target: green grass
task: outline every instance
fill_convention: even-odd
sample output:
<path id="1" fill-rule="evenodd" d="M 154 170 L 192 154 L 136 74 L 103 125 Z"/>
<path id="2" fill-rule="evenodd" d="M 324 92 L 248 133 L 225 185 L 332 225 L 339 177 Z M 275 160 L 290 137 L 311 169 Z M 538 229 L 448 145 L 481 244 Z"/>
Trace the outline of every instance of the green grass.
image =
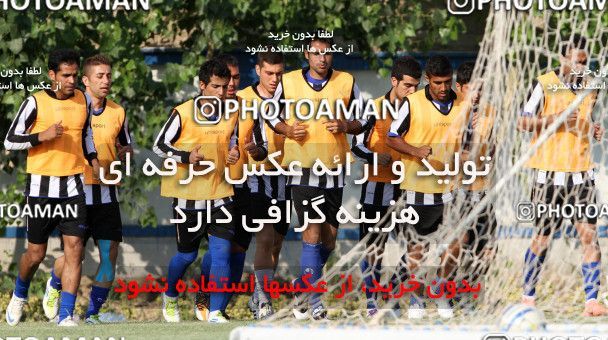
<path id="1" fill-rule="evenodd" d="M 105 340 L 111 337 L 118 340 L 122 337 L 126 340 L 144 339 L 148 340 L 165 339 L 177 340 L 188 339 L 228 339 L 230 332 L 235 328 L 252 322 L 240 321 L 232 321 L 227 324 L 210 324 L 198 321 L 187 321 L 174 324 L 162 322 L 135 322 L 99 325 L 86 325 L 81 323 L 79 327 L 69 328 L 61 328 L 50 322 L 23 322 L 14 327 L 8 326 L 3 319 L 0 325 L 0 338 L 4 339 L 14 336 L 20 337 L 24 340 L 28 337 L 34 337 L 40 340 L 47 340 L 49 336 L 59 340 L 66 336 L 71 340 L 83 337 L 88 340 L 97 337 L 101 340 Z"/>

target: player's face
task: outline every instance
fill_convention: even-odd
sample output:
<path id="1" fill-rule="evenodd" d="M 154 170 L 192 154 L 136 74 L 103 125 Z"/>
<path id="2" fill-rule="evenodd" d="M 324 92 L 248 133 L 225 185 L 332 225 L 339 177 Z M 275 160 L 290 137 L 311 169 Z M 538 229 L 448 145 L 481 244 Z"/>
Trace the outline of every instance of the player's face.
<path id="1" fill-rule="evenodd" d="M 452 76 L 451 75 L 447 76 L 426 76 L 429 83 L 429 90 L 433 99 L 441 101 L 446 101 L 450 92 L 452 84 Z"/>
<path id="2" fill-rule="evenodd" d="M 87 75 L 83 76 L 83 82 L 87 88 L 88 91 L 92 93 L 95 97 L 100 98 L 105 98 L 109 94 L 112 83 L 111 68 L 109 65 L 96 65 L 88 68 Z"/>
<path id="3" fill-rule="evenodd" d="M 62 94 L 62 96 L 67 97 L 73 95 L 77 84 L 78 75 L 78 71 L 79 67 L 76 63 L 69 64 L 65 63 L 61 63 L 59 67 L 58 71 L 56 72 L 52 70 L 49 71 L 49 76 L 53 82 L 53 87 L 59 86 L 58 92 Z"/>
<path id="4" fill-rule="evenodd" d="M 419 86 L 420 80 L 407 75 L 404 75 L 400 81 L 394 77 L 391 78 L 392 85 L 395 89 L 396 98 L 402 102 L 406 96 L 415 92 Z"/>
<path id="5" fill-rule="evenodd" d="M 227 95 L 226 93 L 226 98 L 232 99 L 236 98 L 236 93 L 239 87 L 240 81 L 240 74 L 238 66 L 236 66 L 228 65 L 229 71 L 230 69 L 231 77 L 228 86 Z"/>
<path id="6" fill-rule="evenodd" d="M 200 89 L 203 96 L 211 96 L 220 98 L 222 100 L 226 99 L 229 83 L 232 80 L 229 78 L 221 78 L 214 75 L 210 78 L 208 85 L 201 81 L 199 83 Z"/>
<path id="7" fill-rule="evenodd" d="M 256 72 L 260 79 L 260 83 L 265 90 L 273 95 L 281 80 L 284 69 L 284 65 L 281 63 L 273 65 L 265 62 L 264 61 L 262 67 L 256 64 Z"/>
<path id="8" fill-rule="evenodd" d="M 568 57 L 570 66 L 572 70 L 578 73 L 582 73 L 586 70 L 587 64 L 587 54 L 585 50 L 577 49 L 571 49 L 569 53 L 566 57 Z"/>
<path id="9" fill-rule="evenodd" d="M 329 50 L 331 47 L 328 43 L 320 41 L 312 41 L 310 48 L 310 52 L 305 51 L 305 57 L 309 63 L 310 69 L 319 75 L 325 76 L 331 67 L 332 66 L 333 56 Z"/>
<path id="10" fill-rule="evenodd" d="M 479 88 L 473 89 L 474 84 L 468 83 L 463 85 L 456 82 L 456 86 L 462 97 L 463 98 L 467 98 L 468 95 L 471 94 L 471 101 L 473 105 L 477 105 L 479 102 L 481 93 L 481 89 Z"/>

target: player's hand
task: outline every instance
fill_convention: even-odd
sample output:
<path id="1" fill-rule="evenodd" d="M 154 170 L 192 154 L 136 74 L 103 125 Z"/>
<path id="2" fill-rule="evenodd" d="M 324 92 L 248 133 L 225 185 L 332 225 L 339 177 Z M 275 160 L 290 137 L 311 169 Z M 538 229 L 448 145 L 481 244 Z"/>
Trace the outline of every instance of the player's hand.
<path id="1" fill-rule="evenodd" d="M 235 144 L 229 152 L 226 159 L 226 163 L 229 165 L 235 165 L 238 160 L 240 156 L 240 154 L 237 146 Z"/>
<path id="2" fill-rule="evenodd" d="M 473 129 L 476 129 L 479 123 L 480 119 L 480 112 L 478 111 L 473 113 L 471 124 Z"/>
<path id="3" fill-rule="evenodd" d="M 40 132 L 38 137 L 40 142 L 50 141 L 61 136 L 62 136 L 64 129 L 62 125 L 62 121 L 60 121 L 50 126 L 49 128 L 42 132 Z"/>
<path id="4" fill-rule="evenodd" d="M 132 153 L 133 151 L 133 149 L 131 145 L 122 146 L 117 140 L 116 144 L 117 154 L 118 159 L 122 161 L 125 161 L 127 152 L 128 153 Z"/>
<path id="5" fill-rule="evenodd" d="M 330 132 L 335 134 L 338 133 L 343 133 L 347 131 L 347 122 L 343 120 L 335 119 L 331 119 L 325 122 L 324 122 L 326 129 Z"/>
<path id="6" fill-rule="evenodd" d="M 593 125 L 594 131 L 594 137 L 597 141 L 601 141 L 603 135 L 605 130 L 601 125 L 600 123 L 596 123 Z"/>
<path id="7" fill-rule="evenodd" d="M 260 158 L 263 156 L 264 152 L 263 148 L 259 147 L 249 138 L 249 137 L 245 139 L 244 150 L 248 153 L 251 158 L 257 161 L 261 160 Z"/>
<path id="8" fill-rule="evenodd" d="M 307 131 L 306 130 L 308 126 L 308 125 L 300 123 L 301 122 L 296 121 L 293 125 L 289 127 L 287 133 L 286 137 L 297 141 L 302 141 L 306 136 Z"/>
<path id="9" fill-rule="evenodd" d="M 200 146 L 201 145 L 197 146 L 191 151 L 189 158 L 189 163 L 192 164 L 198 165 L 198 162 L 204 160 L 204 156 L 198 153 L 198 150 L 202 147 Z"/>
<path id="10" fill-rule="evenodd" d="M 577 129 L 578 125 L 578 115 L 579 113 L 577 109 L 576 111 L 572 112 L 567 118 L 564 124 L 568 130 L 575 129 Z"/>
<path id="11" fill-rule="evenodd" d="M 378 164 L 381 166 L 386 166 L 390 164 L 391 160 L 391 155 L 387 153 L 379 153 L 377 157 L 378 161 Z"/>
<path id="12" fill-rule="evenodd" d="M 100 165 L 98 159 L 93 159 L 91 162 L 92 167 L 93 171 L 93 179 L 98 180 L 100 180 Z"/>
<path id="13" fill-rule="evenodd" d="M 430 146 L 426 145 L 420 147 L 415 149 L 414 156 L 415 156 L 422 159 L 427 157 L 432 153 L 432 149 Z"/>

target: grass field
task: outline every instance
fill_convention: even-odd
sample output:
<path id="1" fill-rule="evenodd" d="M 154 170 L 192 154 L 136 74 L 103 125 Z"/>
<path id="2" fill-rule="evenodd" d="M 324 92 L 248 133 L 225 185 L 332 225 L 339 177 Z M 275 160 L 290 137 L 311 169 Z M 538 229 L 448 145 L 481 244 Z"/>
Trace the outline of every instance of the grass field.
<path id="1" fill-rule="evenodd" d="M 243 326 L 252 322 L 236 321 L 220 325 L 197 321 L 189 321 L 173 324 L 162 322 L 137 322 L 97 325 L 86 325 L 81 323 L 80 327 L 70 328 L 59 328 L 54 323 L 34 322 L 23 322 L 14 327 L 8 326 L 3 319 L 0 325 L 0 339 L 7 340 L 11 337 L 18 337 L 24 340 L 28 337 L 33 337 L 38 340 L 47 339 L 51 337 L 55 339 L 71 340 L 83 337 L 88 340 L 96 337 L 100 340 L 105 340 L 110 338 L 127 340 L 142 339 L 150 340 L 161 339 L 228 339 L 231 330 L 239 326 Z"/>

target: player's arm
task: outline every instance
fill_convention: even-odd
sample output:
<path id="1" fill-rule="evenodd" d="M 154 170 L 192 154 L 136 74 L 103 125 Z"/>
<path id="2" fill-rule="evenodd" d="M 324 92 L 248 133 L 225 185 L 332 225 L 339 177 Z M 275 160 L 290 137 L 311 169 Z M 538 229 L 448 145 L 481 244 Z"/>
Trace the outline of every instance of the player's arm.
<path id="1" fill-rule="evenodd" d="M 86 108 L 86 120 L 84 125 L 82 129 L 81 142 L 82 140 L 82 148 L 85 158 L 89 164 L 93 169 L 93 179 L 99 179 L 100 171 L 100 166 L 99 162 L 97 158 L 97 152 L 95 146 L 93 137 L 93 133 L 91 125 L 91 120 L 93 108 L 92 107 L 92 103 L 89 96 L 85 94 Z"/>
<path id="2" fill-rule="evenodd" d="M 181 120 L 179 112 L 177 110 L 173 110 L 168 120 L 163 127 L 158 135 L 153 147 L 153 151 L 159 156 L 163 158 L 168 158 L 170 157 L 181 163 L 195 163 L 204 159 L 204 157 L 198 153 L 199 146 L 196 147 L 191 151 L 180 150 L 174 147 L 174 144 L 180 136 L 181 132 Z M 172 156 L 168 156 L 170 152 Z"/>
<path id="3" fill-rule="evenodd" d="M 22 104 L 12 124 L 11 125 L 4 141 L 4 145 L 7 150 L 27 150 L 47 140 L 51 140 L 61 135 L 64 129 L 57 124 L 53 124 L 48 130 L 42 132 L 33 134 L 29 133 L 37 115 L 37 108 L 35 99 L 32 97 L 28 97 Z"/>
<path id="4" fill-rule="evenodd" d="M 388 133 L 387 145 L 391 148 L 402 154 L 410 155 L 415 157 L 424 158 L 431 154 L 431 147 L 427 145 L 416 147 L 404 141 L 403 138 L 407 133 L 410 128 L 410 122 L 411 120 L 409 112 L 409 102 L 406 100 L 400 108 L 398 118 L 391 123 L 390 131 Z"/>
<path id="5" fill-rule="evenodd" d="M 128 120 L 125 114 L 122 125 L 117 137 L 116 145 L 117 151 L 117 155 L 119 159 L 124 160 L 125 154 L 133 152 L 132 143 L 131 137 L 128 125 Z"/>
<path id="6" fill-rule="evenodd" d="M 369 164 L 373 163 L 373 152 L 368 149 L 368 140 L 376 121 L 375 117 L 372 117 L 364 127 L 362 132 L 353 136 L 351 144 L 351 150 L 356 157 L 360 159 L 364 162 Z"/>
<path id="7" fill-rule="evenodd" d="M 237 164 L 236 163 L 240 157 L 240 153 L 238 148 L 239 144 L 238 135 L 239 127 L 238 120 L 234 128 L 230 139 L 229 146 L 229 150 L 228 154 L 226 158 L 226 163 L 229 165 Z"/>
<path id="8" fill-rule="evenodd" d="M 544 101 L 544 94 L 542 85 L 540 83 L 536 82 L 522 111 L 521 111 L 517 121 L 517 127 L 519 131 L 532 132 L 538 133 L 553 123 L 559 116 L 561 112 L 543 117 L 539 113 Z M 568 117 L 565 123 L 568 128 L 575 128 L 577 124 L 577 120 L 578 110 L 576 110 Z"/>
<path id="9" fill-rule="evenodd" d="M 283 135 L 287 138 L 292 139 L 298 141 L 302 141 L 306 137 L 307 131 L 306 131 L 308 124 L 303 124 L 297 121 L 293 125 L 289 125 L 284 119 L 285 109 L 282 100 L 284 99 L 283 86 L 281 81 L 278 86 L 273 96 L 272 100 L 278 102 L 279 110 L 279 114 L 273 119 L 266 121 L 267 123 L 275 133 Z"/>
<path id="10" fill-rule="evenodd" d="M 348 119 L 350 120 L 334 119 L 330 120 L 325 123 L 327 130 L 333 133 L 337 133 L 358 134 L 363 132 L 363 128 L 366 124 L 367 120 L 363 119 L 361 114 L 364 107 L 363 99 L 360 92 L 358 85 L 355 83 L 353 83 L 353 87 L 351 91 L 349 102 L 350 105 L 357 104 L 358 110 L 355 114 Z M 362 118 L 355 119 L 357 116 Z"/>
<path id="11" fill-rule="evenodd" d="M 94 168 L 98 167 L 98 163 L 96 166 L 94 163 L 97 163 L 97 152 L 95 146 L 93 137 L 93 133 L 91 125 L 92 109 L 92 105 L 86 96 L 87 100 L 87 118 L 83 127 L 82 132 L 82 145 L 85 157 L 90 165 L 94 166 Z"/>
<path id="12" fill-rule="evenodd" d="M 264 124 L 262 117 L 257 117 L 254 122 L 251 141 L 246 141 L 244 148 L 255 161 L 261 161 L 267 157 L 268 153 L 268 141 Z"/>

